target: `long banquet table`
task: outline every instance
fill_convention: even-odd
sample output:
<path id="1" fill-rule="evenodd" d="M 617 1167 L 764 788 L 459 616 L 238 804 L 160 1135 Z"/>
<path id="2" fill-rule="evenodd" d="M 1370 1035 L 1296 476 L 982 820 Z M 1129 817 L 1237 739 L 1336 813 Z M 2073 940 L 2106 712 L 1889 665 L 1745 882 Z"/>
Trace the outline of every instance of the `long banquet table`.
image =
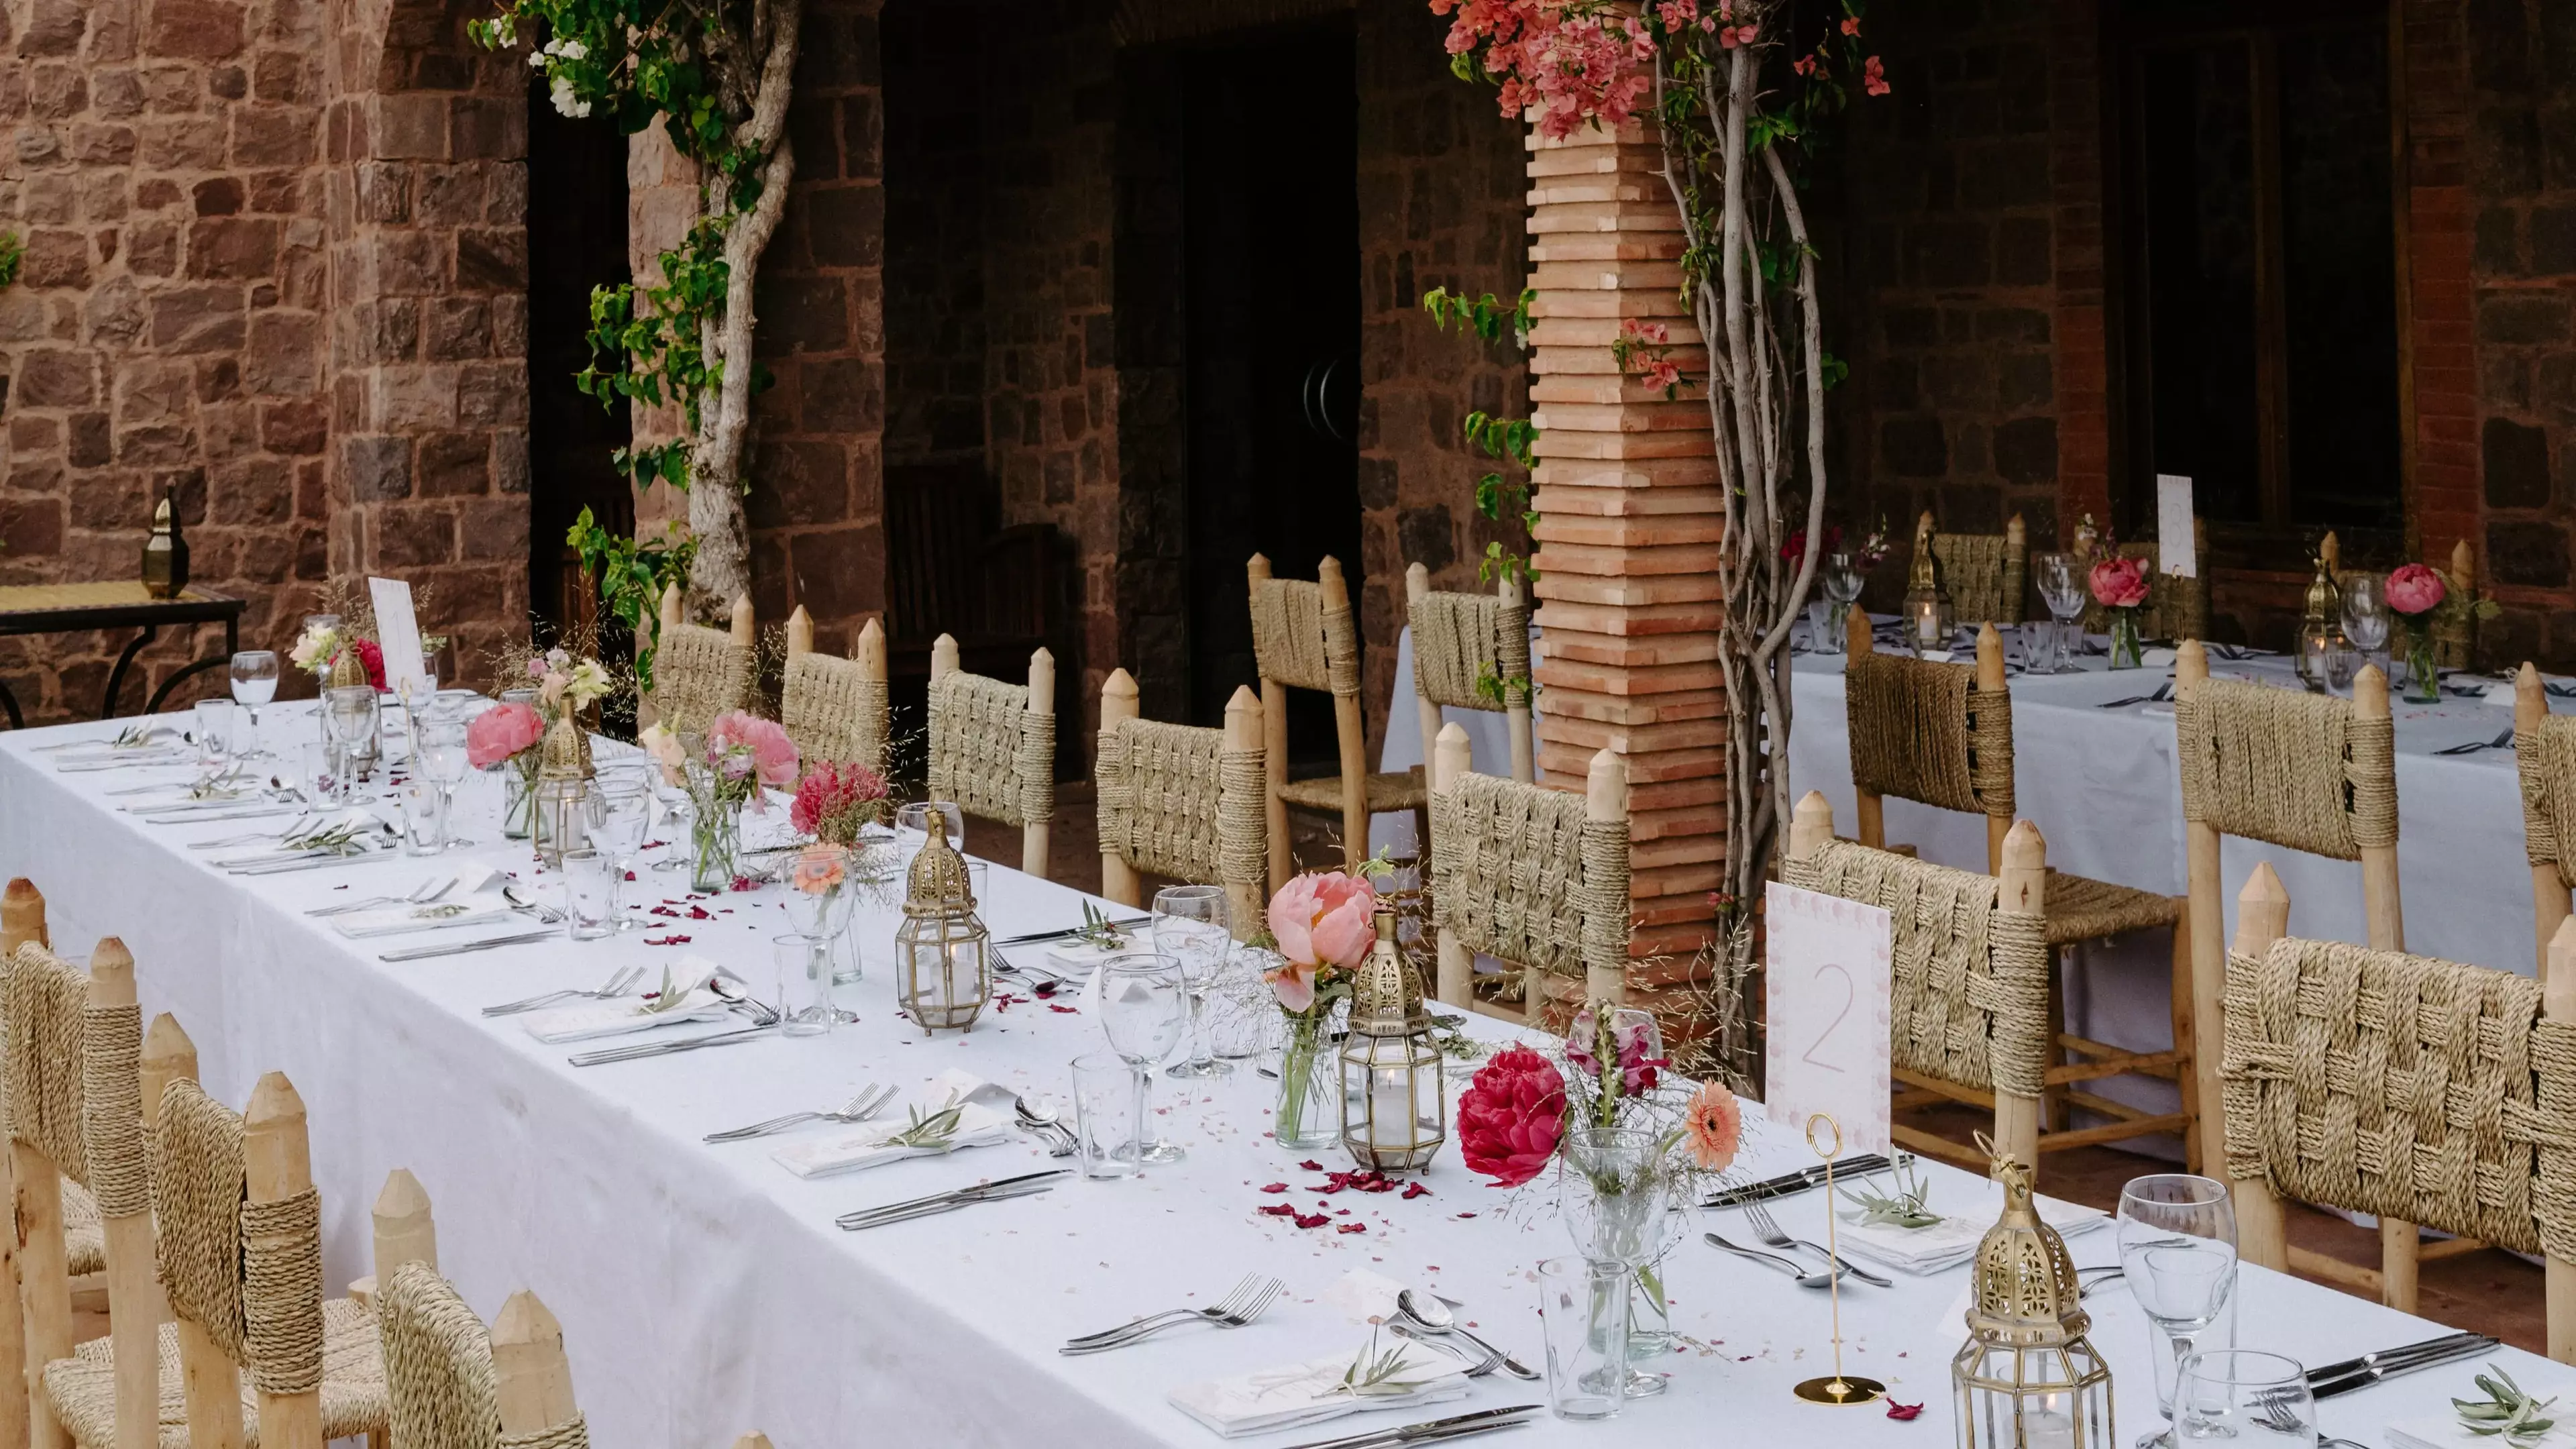
<path id="1" fill-rule="evenodd" d="M 1064 1090 L 1066 1061 L 1101 1044 L 1088 1014 L 1021 999 L 961 1036 L 928 1040 L 893 1012 L 884 961 L 891 916 L 860 920 L 870 970 L 859 1024 L 834 1032 L 585 1070 L 479 1006 L 551 987 L 592 985 L 627 961 L 655 969 L 690 950 L 767 981 L 770 938 L 786 928 L 777 888 L 704 901 L 712 917 L 593 943 L 552 942 L 400 965 L 304 916 L 305 909 L 418 882 L 425 863 L 398 859 L 258 879 L 227 877 L 185 844 L 248 829 L 242 822 L 148 827 L 106 792 L 185 771 L 60 773 L 36 747 L 113 728 L 77 725 L 0 735 L 0 875 L 27 874 L 46 893 L 57 947 L 76 955 L 110 931 L 133 950 L 146 1012 L 173 1011 L 195 1039 L 208 1089 L 238 1105 L 263 1070 L 284 1070 L 306 1099 L 332 1283 L 367 1271 L 370 1203 L 390 1168 L 411 1167 L 435 1202 L 441 1267 L 487 1318 L 513 1288 L 533 1287 L 561 1317 L 579 1398 L 599 1444 L 706 1449 L 760 1426 L 784 1449 L 848 1445 L 1207 1445 L 1216 1438 L 1164 1401 L 1179 1384 L 1357 1349 L 1367 1335 L 1322 1299 L 1352 1269 L 1428 1286 L 1467 1305 L 1461 1315 L 1536 1364 L 1541 1347 L 1528 1266 L 1571 1247 L 1536 1191 L 1496 1192 L 1447 1155 L 1425 1176 L 1429 1195 L 1310 1196 L 1317 1177 L 1265 1137 L 1270 1083 L 1251 1074 L 1161 1095 L 1165 1128 L 1191 1156 L 1134 1182 L 1071 1182 L 1051 1193 L 853 1235 L 830 1221 L 848 1209 L 1050 1164 L 1026 1141 L 807 1183 L 771 1162 L 772 1142 L 708 1147 L 701 1134 L 891 1081 L 918 1103 L 925 1079 L 953 1065 L 1012 1087 Z M 1952 1441 L 1947 1374 L 1965 1268 L 1844 1296 L 1847 1365 L 1928 1406 L 1916 1422 L 1798 1403 L 1787 1390 L 1829 1362 L 1826 1299 L 1692 1238 L 1667 1267 L 1684 1354 L 1651 1362 L 1673 1385 L 1605 1429 L 1540 1419 L 1511 1444 L 1756 1442 L 1928 1446 Z M 2238 1341 L 2322 1362 L 2432 1335 L 2433 1327 L 2338 1292 L 2246 1267 Z M 1288 1296 L 1242 1332 L 1184 1330 L 1119 1353 L 1063 1359 L 1057 1343 L 1144 1311 L 1212 1297 L 1253 1269 L 1283 1277 Z M 2466 1369 L 2406 1377 L 2323 1406 L 2328 1431 L 2383 1445 L 2385 1423 L 2439 1412 Z M 2088 1300 L 2117 1378 L 2123 1436 L 2150 1424 L 2148 1331 L 2125 1292 Z M 998 935 L 1074 923 L 1077 893 L 992 864 L 986 916 Z M 1539 1387 L 1494 1376 L 1463 1402 L 1259 1436 L 1271 1446 L 1542 1397 Z M 1366 1231 L 1302 1230 L 1256 1211 L 1280 1180 Z M 524 848 L 499 843 L 487 791 L 463 829 L 484 844 L 463 854 L 540 883 Z M 1744 1170 L 1763 1176 L 1811 1161 L 1785 1130 L 1760 1128 Z M 1933 1163 L 1935 1210 L 1983 1214 L 1987 1184 Z M 1825 1203 L 1814 1193 L 1777 1205 L 1792 1232 L 1823 1239 Z M 2528 1354 L 2502 1350 L 2496 1359 L 2544 1394 L 2570 1376 Z M 282 706 L 267 721 L 273 744 L 304 736 L 311 717 Z M 2112 1261 L 2109 1231 L 2070 1239 L 2079 1264 Z M 680 898 L 673 873 L 645 870 L 648 899 Z M 1739 1232 L 1730 1212 L 1700 1225 Z"/>

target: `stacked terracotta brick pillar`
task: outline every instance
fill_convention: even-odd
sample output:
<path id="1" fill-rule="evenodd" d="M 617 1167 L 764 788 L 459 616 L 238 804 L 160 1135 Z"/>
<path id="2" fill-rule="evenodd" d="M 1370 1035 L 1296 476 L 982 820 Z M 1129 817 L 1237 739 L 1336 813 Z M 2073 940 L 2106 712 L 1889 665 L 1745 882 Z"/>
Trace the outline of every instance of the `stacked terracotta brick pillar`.
<path id="1" fill-rule="evenodd" d="M 1626 757 L 1631 785 L 1634 923 L 1632 994 L 1679 980 L 1706 935 L 1724 850 L 1724 696 L 1716 675 L 1720 597 L 1716 576 L 1721 506 L 1705 397 L 1692 389 L 1673 402 L 1621 375 L 1611 347 L 1624 317 L 1665 323 L 1684 374 L 1705 377 L 1705 354 L 1678 292 L 1683 241 L 1675 208 L 1659 177 L 1660 149 L 1633 124 L 1614 133 L 1586 129 L 1562 142 L 1529 139 L 1534 344 L 1532 408 L 1538 426 L 1536 595 L 1541 629 L 1539 765 L 1548 782 L 1580 789 L 1591 754 L 1606 746 Z"/>

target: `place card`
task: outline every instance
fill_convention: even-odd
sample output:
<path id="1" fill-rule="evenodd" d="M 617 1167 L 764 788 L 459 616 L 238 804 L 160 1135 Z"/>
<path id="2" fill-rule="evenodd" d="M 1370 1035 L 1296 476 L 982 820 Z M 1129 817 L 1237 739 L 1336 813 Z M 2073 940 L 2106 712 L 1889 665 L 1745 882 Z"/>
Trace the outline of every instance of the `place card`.
<path id="1" fill-rule="evenodd" d="M 427 671 L 411 590 L 407 582 L 370 576 L 368 583 L 387 684 L 398 693 L 406 694 Z"/>
<path id="2" fill-rule="evenodd" d="M 1766 999 L 1768 1029 L 1765 1116 L 1800 1133 L 1815 1114 L 1829 1115 L 1840 1128 L 1842 1154 L 1891 1151 L 1892 917 L 1885 909 L 1773 882 L 1766 885 Z"/>
<path id="3" fill-rule="evenodd" d="M 2193 481 L 2189 476 L 2158 474 L 2156 478 L 2158 513 L 2159 571 L 2165 575 L 2189 578 L 2197 576 L 2197 550 L 2193 513 Z"/>

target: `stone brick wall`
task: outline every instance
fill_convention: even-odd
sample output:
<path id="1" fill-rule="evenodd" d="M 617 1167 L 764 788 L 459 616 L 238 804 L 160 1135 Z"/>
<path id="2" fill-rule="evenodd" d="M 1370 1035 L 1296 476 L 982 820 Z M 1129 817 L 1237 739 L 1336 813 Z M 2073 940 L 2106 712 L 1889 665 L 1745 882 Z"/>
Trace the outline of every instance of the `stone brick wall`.
<path id="1" fill-rule="evenodd" d="M 175 493 L 190 534 L 196 580 L 246 599 L 245 643 L 281 642 L 319 592 L 326 567 L 324 316 L 329 304 L 318 158 L 323 90 L 321 0 L 198 0 L 147 7 L 136 0 L 35 0 L 0 11 L 0 127 L 0 229 L 19 231 L 29 248 L 20 284 L 0 294 L 0 583 L 134 578 L 155 497 Z M 119 637 L 43 636 L 0 641 L 0 671 L 34 723 L 93 714 Z M 161 676 L 220 645 L 219 629 L 166 639 L 143 655 L 145 683 L 126 685 L 129 710 Z"/>

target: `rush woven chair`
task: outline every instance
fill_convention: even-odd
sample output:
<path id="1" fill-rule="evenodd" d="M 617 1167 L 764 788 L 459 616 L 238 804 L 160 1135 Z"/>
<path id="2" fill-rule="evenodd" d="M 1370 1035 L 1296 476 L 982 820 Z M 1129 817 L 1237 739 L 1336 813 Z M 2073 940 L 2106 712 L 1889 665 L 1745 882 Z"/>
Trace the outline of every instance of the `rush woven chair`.
<path id="1" fill-rule="evenodd" d="M 2011 828 L 2000 875 L 1977 875 L 1835 838 L 1831 806 L 1812 790 L 1795 807 L 1783 880 L 1789 885 L 1889 910 L 1892 930 L 1891 1064 L 1901 1107 L 1939 1099 L 1992 1109 L 1997 1152 L 2037 1165 L 2042 1153 L 2100 1140 L 2088 1134 L 2041 1132 L 2043 1103 L 2051 1072 L 2050 951 L 2046 943 L 2045 896 L 2055 884 L 2045 863 L 2045 837 L 2027 820 Z M 1986 1153 L 1901 1123 L 1892 1128 L 1894 1140 L 1919 1152 L 1970 1166 L 1988 1161 Z"/>
<path id="2" fill-rule="evenodd" d="M 886 645 L 881 623 L 871 618 L 860 629 L 854 658 L 844 659 L 816 652 L 811 614 L 801 604 L 791 613 L 786 630 L 786 658 L 781 695 L 780 721 L 805 761 L 856 764 L 883 776 L 890 729 L 890 705 Z"/>
<path id="3" fill-rule="evenodd" d="M 1249 560 L 1250 611 L 1266 732 L 1265 755 L 1269 784 L 1270 889 L 1277 891 L 1293 871 L 1289 810 L 1339 816 L 1345 865 L 1354 867 L 1369 855 L 1369 817 L 1378 812 L 1415 812 L 1420 839 L 1427 835 L 1425 774 L 1368 772 L 1360 700 L 1360 650 L 1356 621 L 1340 562 L 1324 557 L 1316 581 L 1274 579 L 1268 558 L 1257 553 Z M 1328 691 L 1334 699 L 1339 762 L 1338 774 L 1291 782 L 1288 778 L 1287 688 Z"/>
<path id="4" fill-rule="evenodd" d="M 1979 627 L 1974 665 L 1936 662 L 1874 651 L 1868 620 L 1855 609 L 1848 624 L 1845 692 L 1859 844 L 1886 850 L 1883 799 L 1892 796 L 1939 808 L 1986 815 L 1989 874 L 2001 872 L 2004 845 L 2015 819 L 2013 718 L 2000 637 L 1991 624 Z M 2140 1075 L 2181 1082 L 2188 1077 L 2192 1034 L 2188 1009 L 2188 932 L 2180 926 L 2185 904 L 2175 898 L 2057 871 L 2046 894 L 2045 942 L 2052 950 L 2139 930 L 2174 927 L 2173 1047 L 2161 1052 L 2135 1052 L 2064 1031 L 2053 1004 L 2048 1093 L 2049 1127 L 2062 1128 L 2070 1106 L 2108 1119 L 2056 1145 L 2065 1147 L 2189 1129 L 2191 1113 L 2153 1114 L 2083 1089 L 2080 1084 L 2115 1075 Z"/>
<path id="5" fill-rule="evenodd" d="M 2337 1264 L 2333 1279 L 2393 1304 L 2412 1297 L 2419 1263 L 2490 1245 L 2548 1256 L 2547 1352 L 2562 1363 L 2576 1357 L 2576 1215 L 2576 927 L 2561 926 L 2543 981 L 2490 968 L 2285 935 L 2291 900 L 2268 864 L 2258 864 L 2238 898 L 2238 933 L 2227 963 L 2224 1092 L 2225 1154 L 2243 1258 L 2277 1270 L 2319 1271 L 2323 1264 L 2287 1245 L 2280 1200 L 2286 1197 L 2407 1223 L 2404 1233 L 2383 1234 L 2379 1270 Z M 2445 1242 L 2419 1243 L 2416 1223 L 2459 1235 Z"/>
<path id="6" fill-rule="evenodd" d="M 1628 789 L 1625 761 L 1608 748 L 1594 754 L 1582 795 L 1474 773 L 1469 767 L 1470 745 L 1464 729 L 1451 722 L 1435 740 L 1430 860 L 1431 918 L 1440 944 L 1436 994 L 1444 1002 L 1508 1020 L 1555 1025 L 1586 1001 L 1624 999 L 1632 923 Z M 1478 992 L 1473 960 L 1482 953 L 1520 972 L 1491 994 Z M 1507 1001 L 1516 988 L 1521 1007 L 1511 1011 Z"/>
<path id="7" fill-rule="evenodd" d="M 245 1428 L 255 1423 L 258 1444 L 317 1446 L 327 1439 L 384 1433 L 390 1423 L 383 1364 L 370 1311 L 348 1298 L 324 1300 L 320 1247 L 320 1202 L 312 1185 L 304 1105 L 284 1075 L 271 1072 L 254 1089 L 247 1115 L 236 1115 L 196 1086 L 194 1047 L 166 1014 L 153 1022 L 142 1056 L 142 1114 L 151 1129 L 152 1194 L 160 1277 L 174 1321 L 157 1332 L 158 1442 L 162 1449 L 246 1442 Z M 117 1434 L 119 1349 L 112 1339 L 87 1342 L 44 1368 L 45 1396 L 83 1449 L 109 1449 L 129 1442 Z"/>
<path id="8" fill-rule="evenodd" d="M 2534 665 L 2526 661 L 2517 673 L 2515 696 L 2515 745 L 2534 903 L 2537 965 L 2546 971 L 2550 943 L 2571 911 L 2571 887 L 2576 887 L 2576 717 L 2551 716 L 2544 684 Z"/>
<path id="9" fill-rule="evenodd" d="M 2002 535 L 1982 535 L 1935 532 L 1933 514 L 1927 509 L 1919 516 L 1916 539 L 1928 537 L 1942 587 L 1949 595 L 1954 620 L 1960 624 L 2014 624 L 2023 620 L 2027 561 L 2026 524 L 2018 513 L 2009 520 Z"/>
<path id="10" fill-rule="evenodd" d="M 1506 575 L 1492 595 L 1432 591 L 1424 564 L 1409 564 L 1406 577 L 1422 758 L 1429 765 L 1447 706 L 1507 714 L 1512 780 L 1535 784 L 1528 610 L 1518 581 Z"/>
<path id="11" fill-rule="evenodd" d="M 1031 653 L 1027 685 L 1012 685 L 960 669 L 957 640 L 943 633 L 934 641 L 927 713 L 928 786 L 931 800 L 956 803 L 963 812 L 1023 829 L 1023 872 L 1045 879 L 1049 868 L 1050 825 L 1054 811 L 1055 665 L 1051 652 L 1042 647 Z"/>
<path id="12" fill-rule="evenodd" d="M 2397 862 L 2398 808 L 2386 677 L 2373 665 L 2360 670 L 2350 700 L 2209 678 L 2206 652 L 2197 640 L 2179 647 L 2176 666 L 2176 741 L 2187 850 L 2194 1048 L 2193 1097 L 2206 1147 L 2212 1106 L 2221 1100 L 2219 1069 L 2227 1045 L 2223 1010 L 2227 971 L 2221 893 L 2222 839 L 2231 835 L 2360 864 L 2368 945 L 2379 952 L 2402 952 L 2404 942 Z M 2340 1261 L 2296 1248 L 2291 1259 L 2299 1269 L 2342 1282 L 2359 1282 Z M 2412 1312 L 2415 1286 L 2411 1274 L 2385 1283 L 2384 1302 Z M 2411 1221 L 2382 1218 L 2383 1243 L 2413 1245 L 2417 1231 Z"/>
<path id="13" fill-rule="evenodd" d="M 435 1268 L 415 1261 L 391 1269 L 374 1303 L 388 1389 L 393 1443 L 401 1449 L 588 1449 L 586 1424 L 576 1405 L 559 1321 L 534 1294 L 522 1289 L 507 1300 L 489 1330 Z"/>
<path id="14" fill-rule="evenodd" d="M 96 1200 L 86 1186 L 58 1174 L 64 1273 L 72 1279 L 102 1273 L 106 1266 L 104 1230 Z M 0 896 L 0 965 L 27 945 L 50 950 L 44 898 L 32 882 L 22 877 L 11 880 Z M 19 1258 L 0 1267 L 0 1362 L 23 1364 L 28 1356 Z M 0 1372 L 0 1425 L 25 1425 L 28 1421 L 29 1376 L 23 1372 Z M 0 1193 L 11 1192 L 15 1174 L 8 1153 L 0 1153 Z M 24 1431 L 0 1430 L 0 1444 L 22 1443 Z M 66 1343 L 70 1309 L 64 1309 Z"/>
<path id="15" fill-rule="evenodd" d="M 733 600 L 729 631 L 720 631 L 685 621 L 680 587 L 676 583 L 667 587 L 660 601 L 650 700 L 660 723 L 673 730 L 703 731 L 715 717 L 732 710 L 752 710 L 757 704 L 757 644 L 753 608 L 747 594 Z"/>
<path id="16" fill-rule="evenodd" d="M 1151 874 L 1186 883 L 1223 885 L 1228 895 L 1230 926 L 1240 940 L 1261 925 L 1267 865 L 1262 706 L 1249 688 L 1239 687 L 1227 705 L 1221 730 L 1140 719 L 1137 682 L 1121 667 L 1103 683 L 1094 773 L 1104 897 L 1133 908 L 1145 904 L 1142 875 Z"/>

